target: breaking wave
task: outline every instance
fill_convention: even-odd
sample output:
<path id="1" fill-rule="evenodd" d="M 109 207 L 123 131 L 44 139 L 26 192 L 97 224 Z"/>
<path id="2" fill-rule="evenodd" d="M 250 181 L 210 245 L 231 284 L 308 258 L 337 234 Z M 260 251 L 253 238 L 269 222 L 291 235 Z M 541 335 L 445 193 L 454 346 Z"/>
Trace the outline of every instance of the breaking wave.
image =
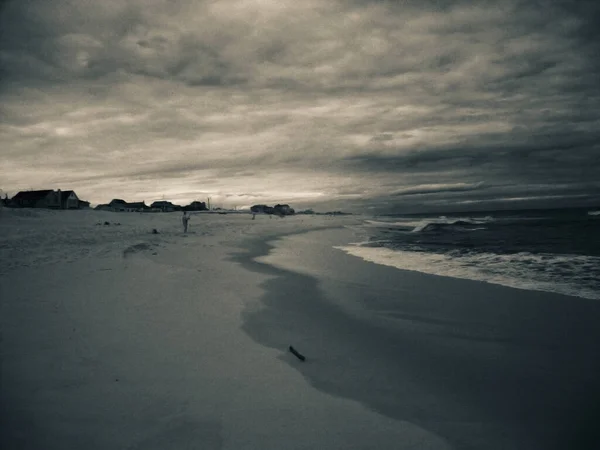
<path id="1" fill-rule="evenodd" d="M 336 248 L 367 261 L 404 270 L 416 271 L 428 274 L 480 281 L 522 289 L 550 292 L 592 299 L 600 299 L 600 257 L 579 255 L 535 254 L 525 252 L 510 254 L 449 252 L 445 254 L 396 250 L 384 247 L 375 247 L 360 245 L 337 246 Z"/>
<path id="2" fill-rule="evenodd" d="M 412 231 L 415 232 L 426 232 L 451 230 L 460 231 L 471 231 L 484 228 L 481 225 L 491 222 L 495 219 L 489 216 L 482 218 L 454 218 L 450 219 L 442 215 L 440 218 L 431 220 L 425 220 L 418 224 Z"/>
<path id="3" fill-rule="evenodd" d="M 434 219 L 430 218 L 422 220 L 414 220 L 386 221 L 366 220 L 365 225 L 371 227 L 406 229 L 416 233 L 419 232 L 426 232 L 452 230 L 461 231 L 471 231 L 483 229 L 482 225 L 496 220 L 490 216 L 473 218 L 469 217 L 449 218 L 444 215 Z"/>
<path id="4" fill-rule="evenodd" d="M 411 228 L 415 226 L 414 224 L 419 222 L 401 221 L 394 221 L 396 222 L 387 221 L 365 220 L 364 225 L 370 227 L 395 228 L 393 227 L 402 228 Z"/>

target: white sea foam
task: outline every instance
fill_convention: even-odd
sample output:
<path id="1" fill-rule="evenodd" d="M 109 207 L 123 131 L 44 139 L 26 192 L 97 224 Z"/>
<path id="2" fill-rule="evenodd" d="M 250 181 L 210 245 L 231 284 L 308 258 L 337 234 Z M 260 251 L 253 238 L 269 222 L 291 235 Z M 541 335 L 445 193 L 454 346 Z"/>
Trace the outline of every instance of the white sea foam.
<path id="1" fill-rule="evenodd" d="M 600 299 L 600 258 L 591 256 L 577 255 L 564 255 L 519 253 L 506 255 L 486 253 L 461 255 L 457 253 L 443 254 L 394 250 L 382 247 L 369 247 L 350 245 L 335 247 L 351 255 L 359 257 L 367 261 L 400 269 L 442 276 L 481 281 L 522 289 L 552 292 L 592 299 Z"/>
<path id="2" fill-rule="evenodd" d="M 600 210 L 597 210 L 593 211 L 588 211 L 588 213 L 587 214 L 591 216 L 595 216 L 600 215 Z"/>
<path id="3" fill-rule="evenodd" d="M 421 222 L 407 221 L 394 221 L 396 222 L 387 221 L 365 220 L 365 226 L 376 227 L 402 227 L 409 228 Z"/>
<path id="4" fill-rule="evenodd" d="M 436 219 L 430 219 L 424 220 L 417 224 L 412 231 L 415 232 L 420 232 L 426 230 L 432 226 L 441 225 L 462 225 L 466 224 L 471 225 L 475 225 L 488 223 L 494 220 L 493 218 L 489 216 L 481 218 L 462 217 L 456 218 L 449 218 L 442 216 Z M 476 229 L 482 229 L 481 227 Z"/>
<path id="5" fill-rule="evenodd" d="M 392 221 L 372 220 L 366 220 L 364 225 L 368 227 L 405 228 L 410 229 L 414 232 L 418 232 L 422 231 L 431 225 L 450 225 L 463 223 L 472 224 L 483 224 L 491 222 L 495 220 L 492 216 L 478 217 L 455 217 L 449 218 L 445 216 L 441 216 L 437 218 L 429 218 L 421 220 L 408 219 Z"/>

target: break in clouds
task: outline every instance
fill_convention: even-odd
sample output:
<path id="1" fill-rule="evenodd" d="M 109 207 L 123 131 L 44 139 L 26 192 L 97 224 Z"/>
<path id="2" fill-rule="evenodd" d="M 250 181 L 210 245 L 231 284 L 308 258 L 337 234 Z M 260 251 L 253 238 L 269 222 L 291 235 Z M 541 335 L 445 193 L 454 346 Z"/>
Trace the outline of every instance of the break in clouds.
<path id="1" fill-rule="evenodd" d="M 599 7 L 595 1 L 453 1 L 129 0 L 10 0 L 0 3 L 0 108 L 1 188 L 10 193 L 26 188 L 74 188 L 81 197 L 100 204 L 114 197 L 150 201 L 164 197 L 178 202 L 213 197 L 213 203 L 234 206 L 281 201 L 316 207 L 434 210 L 578 205 L 594 203 L 600 192 L 600 58 Z"/>

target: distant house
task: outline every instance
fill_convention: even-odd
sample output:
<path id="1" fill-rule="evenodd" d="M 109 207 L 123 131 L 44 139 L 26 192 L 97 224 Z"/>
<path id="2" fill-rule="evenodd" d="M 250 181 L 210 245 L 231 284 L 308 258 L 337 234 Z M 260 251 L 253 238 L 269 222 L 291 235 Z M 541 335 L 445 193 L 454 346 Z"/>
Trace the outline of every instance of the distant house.
<path id="1" fill-rule="evenodd" d="M 132 202 L 126 203 L 127 210 L 130 212 L 142 212 L 146 211 L 150 209 L 148 205 L 145 204 L 145 200 L 141 202 Z"/>
<path id="2" fill-rule="evenodd" d="M 272 207 L 265 205 L 255 205 L 250 208 L 253 213 L 275 214 L 280 216 L 289 215 L 293 215 L 295 212 L 293 208 L 286 204 L 278 204 Z"/>
<path id="3" fill-rule="evenodd" d="M 208 210 L 208 209 L 205 202 L 195 201 L 194 201 L 188 205 L 183 207 L 182 209 L 186 211 L 201 211 Z"/>
<path id="4" fill-rule="evenodd" d="M 78 197 L 75 192 L 71 190 L 63 191 L 59 190 L 47 190 L 23 191 L 16 194 L 11 200 L 7 202 L 7 206 L 16 207 L 62 209 L 80 209 L 82 201 Z M 89 207 L 89 202 L 82 202 L 87 204 Z"/>
<path id="5" fill-rule="evenodd" d="M 156 211 L 169 212 L 178 211 L 182 209 L 182 207 L 174 204 L 168 201 L 154 201 L 150 206 L 151 209 Z"/>
<path id="6" fill-rule="evenodd" d="M 125 212 L 127 203 L 124 200 L 120 199 L 112 199 L 107 206 L 107 210 L 117 212 Z"/>
<path id="7" fill-rule="evenodd" d="M 60 197 L 60 209 L 79 209 L 80 205 L 80 201 L 74 191 L 70 190 L 65 191 L 57 190 Z"/>
<path id="8" fill-rule="evenodd" d="M 286 204 L 278 204 L 273 207 L 274 211 L 275 214 L 280 215 L 291 215 L 295 214 L 295 210 L 288 205 Z"/>
<path id="9" fill-rule="evenodd" d="M 116 212 L 141 212 L 145 211 L 149 209 L 144 201 L 140 202 L 127 202 L 121 199 L 113 199 L 109 204 L 105 205 L 99 205 L 95 208 L 98 210 L 104 210 Z"/>
<path id="10" fill-rule="evenodd" d="M 79 207 L 80 209 L 89 208 L 90 206 L 90 202 L 86 201 L 79 200 Z"/>
<path id="11" fill-rule="evenodd" d="M 274 208 L 266 205 L 259 204 L 261 205 L 254 205 L 250 208 L 252 213 L 261 214 L 273 214 L 274 212 Z"/>
<path id="12" fill-rule="evenodd" d="M 37 190 L 35 191 L 22 191 L 17 193 L 10 201 L 10 206 L 21 208 L 25 207 L 28 208 L 61 208 L 60 196 L 60 192 L 49 190 Z"/>

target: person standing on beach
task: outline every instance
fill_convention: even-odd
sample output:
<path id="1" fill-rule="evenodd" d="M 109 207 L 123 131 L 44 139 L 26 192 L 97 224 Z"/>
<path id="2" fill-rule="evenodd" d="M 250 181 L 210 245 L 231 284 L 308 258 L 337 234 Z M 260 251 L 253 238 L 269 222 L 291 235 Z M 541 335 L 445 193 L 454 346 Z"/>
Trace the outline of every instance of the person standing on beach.
<path id="1" fill-rule="evenodd" d="M 188 224 L 190 217 L 185 210 L 183 213 L 182 220 L 182 222 L 184 230 L 184 233 L 187 233 L 188 225 Z"/>

